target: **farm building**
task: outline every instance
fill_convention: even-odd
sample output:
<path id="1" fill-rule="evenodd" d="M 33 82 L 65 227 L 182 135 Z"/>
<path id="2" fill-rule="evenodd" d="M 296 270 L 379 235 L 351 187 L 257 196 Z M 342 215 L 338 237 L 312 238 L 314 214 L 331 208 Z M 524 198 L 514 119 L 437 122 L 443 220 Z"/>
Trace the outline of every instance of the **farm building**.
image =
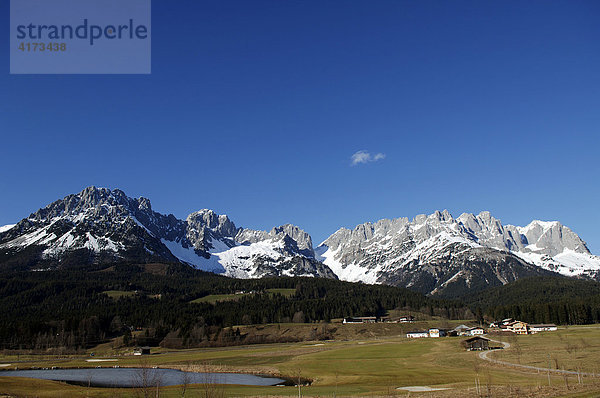
<path id="1" fill-rule="evenodd" d="M 408 332 L 406 335 L 407 338 L 425 338 L 429 337 L 429 333 L 426 331 L 411 331 L 413 332 Z"/>
<path id="2" fill-rule="evenodd" d="M 371 323 L 376 323 L 378 318 L 374 317 L 346 317 L 348 318 L 344 318 L 343 323 L 346 324 L 352 324 Z"/>
<path id="3" fill-rule="evenodd" d="M 460 325 L 456 326 L 456 327 L 448 332 L 448 335 L 451 336 L 462 336 L 467 335 L 467 331 L 471 328 L 463 324 Z"/>
<path id="4" fill-rule="evenodd" d="M 149 346 L 145 346 L 141 347 L 136 347 L 134 350 L 133 356 L 134 355 L 150 355 L 151 351 L 150 353 L 151 350 Z"/>
<path id="5" fill-rule="evenodd" d="M 503 320 L 490 323 L 489 327 L 492 328 L 496 328 L 494 327 L 501 328 L 502 328 L 512 322 L 514 322 L 514 319 L 512 318 L 505 318 L 507 319 L 503 319 Z"/>
<path id="6" fill-rule="evenodd" d="M 479 350 L 488 350 L 489 348 L 489 342 L 490 340 L 484 337 L 479 336 L 475 336 L 475 337 L 470 338 L 462 342 L 464 347 L 468 350 L 470 351 Z"/>
<path id="7" fill-rule="evenodd" d="M 410 323 L 414 322 L 414 317 L 411 315 L 407 315 L 409 316 L 403 316 L 399 318 L 399 322 L 402 323 Z"/>
<path id="8" fill-rule="evenodd" d="M 546 331 L 556 331 L 558 327 L 554 324 L 531 324 L 530 326 L 529 324 L 530 333 L 536 333 Z"/>

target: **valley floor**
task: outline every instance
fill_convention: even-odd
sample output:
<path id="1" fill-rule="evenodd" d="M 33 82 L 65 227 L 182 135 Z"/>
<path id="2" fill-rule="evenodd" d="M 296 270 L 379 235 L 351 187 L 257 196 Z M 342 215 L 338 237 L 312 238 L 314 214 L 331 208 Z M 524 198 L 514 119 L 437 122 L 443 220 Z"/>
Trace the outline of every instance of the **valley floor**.
<path id="1" fill-rule="evenodd" d="M 465 352 L 460 343 L 464 338 L 456 337 L 410 340 L 402 336 L 376 336 L 346 341 L 325 341 L 169 351 L 161 351 L 148 356 L 109 356 L 118 360 L 109 363 L 89 362 L 90 356 L 63 358 L 48 356 L 0 356 L 0 364 L 4 369 L 54 366 L 67 367 L 117 366 L 126 367 L 153 366 L 202 371 L 220 371 L 270 374 L 313 380 L 309 386 L 302 386 L 300 393 L 306 397 L 377 396 L 470 397 L 488 396 L 559 397 L 600 397 L 600 377 L 554 374 L 541 372 L 501 365 L 482 360 L 476 352 Z M 600 372 L 600 325 L 562 328 L 558 331 L 526 336 L 492 336 L 496 340 L 511 343 L 510 348 L 491 352 L 488 357 L 511 363 L 578 371 L 595 374 Z M 0 395 L 42 397 L 112 397 L 117 396 L 132 397 L 143 393 L 134 389 L 102 389 L 73 386 L 58 382 L 0 377 Z M 298 396 L 298 387 L 281 387 L 214 386 L 195 385 L 188 387 L 185 396 L 235 397 L 268 396 Z M 163 397 L 181 397 L 183 392 L 180 386 L 160 388 L 159 394 Z M 102 346 L 93 359 L 102 359 Z M 364 328 L 364 325 L 343 325 L 349 328 Z M 151 396 L 157 396 L 153 389 Z"/>

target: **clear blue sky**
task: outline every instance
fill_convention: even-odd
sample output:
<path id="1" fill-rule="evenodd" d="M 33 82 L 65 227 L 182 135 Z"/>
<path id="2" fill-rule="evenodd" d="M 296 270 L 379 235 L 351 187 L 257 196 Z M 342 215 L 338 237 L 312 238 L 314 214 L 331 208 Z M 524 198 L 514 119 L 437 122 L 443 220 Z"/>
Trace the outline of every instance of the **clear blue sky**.
<path id="1" fill-rule="evenodd" d="M 148 76 L 9 76 L 8 1 L 0 2 L 0 95 L 1 168 L 0 175 L 0 225 L 14 223 L 47 203 L 91 185 L 122 189 L 131 196 L 149 196 L 155 210 L 180 217 L 204 207 L 228 214 L 237 225 L 265 229 L 290 221 L 311 233 L 316 244 L 340 227 L 388 217 L 412 216 L 445 208 L 454 214 L 487 210 L 505 223 L 523 225 L 534 219 L 562 221 L 587 241 L 593 253 L 600 254 L 600 72 L 600 1 L 360 1 L 153 1 L 152 74 Z M 364 162 L 352 166 L 351 156 L 362 149 Z"/>

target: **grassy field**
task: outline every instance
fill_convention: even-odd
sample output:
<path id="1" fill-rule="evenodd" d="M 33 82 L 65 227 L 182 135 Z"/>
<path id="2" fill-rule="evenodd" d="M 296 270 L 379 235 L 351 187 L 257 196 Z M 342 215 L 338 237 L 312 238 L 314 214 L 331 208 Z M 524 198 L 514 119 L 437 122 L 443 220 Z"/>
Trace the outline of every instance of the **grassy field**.
<path id="1" fill-rule="evenodd" d="M 192 303 L 209 303 L 213 304 L 218 302 L 227 301 L 238 300 L 245 296 L 247 296 L 250 294 L 222 294 L 218 295 L 209 295 L 190 301 Z"/>
<path id="2" fill-rule="evenodd" d="M 122 297 L 128 297 L 133 296 L 137 293 L 133 291 L 124 291 L 112 290 L 108 290 L 108 291 L 101 292 L 105 294 L 114 299 L 118 299 Z"/>
<path id="3" fill-rule="evenodd" d="M 285 297 L 290 297 L 294 295 L 296 291 L 295 289 L 277 288 L 274 288 L 270 289 L 265 290 L 269 293 L 275 294 L 279 294 Z"/>
<path id="4" fill-rule="evenodd" d="M 573 326 L 562 329 L 558 332 L 548 332 L 525 336 L 512 336 L 504 339 L 512 345 L 511 349 L 495 352 L 489 357 L 509 362 L 547 368 L 596 373 L 600 374 L 600 326 Z"/>
<path id="5" fill-rule="evenodd" d="M 191 303 L 209 303 L 214 304 L 218 302 L 237 300 L 241 299 L 242 297 L 249 296 L 253 295 L 255 293 L 240 293 L 236 294 L 230 294 L 208 295 L 191 301 Z M 295 289 L 274 288 L 272 289 L 267 289 L 266 292 L 270 294 L 280 294 L 286 297 L 289 297 L 295 294 Z"/>
<path id="6" fill-rule="evenodd" d="M 552 387 L 548 387 L 547 375 L 494 365 L 479 359 L 477 353 L 464 351 L 460 344 L 463 338 L 452 338 L 409 340 L 399 336 L 379 337 L 346 341 L 320 341 L 297 343 L 166 351 L 143 357 L 123 356 L 117 357 L 119 366 L 154 366 L 180 368 L 201 371 L 233 371 L 281 375 L 293 378 L 298 376 L 312 380 L 312 385 L 302 387 L 302 395 L 314 397 L 349 396 L 407 396 L 409 392 L 396 389 L 407 386 L 427 386 L 448 388 L 448 390 L 424 393 L 410 393 L 411 396 L 437 397 L 516 396 L 543 396 L 598 397 L 600 389 L 600 378 L 586 377 L 579 385 L 576 377 L 551 376 Z M 575 363 L 588 364 L 588 371 L 599 363 L 598 344 L 600 337 L 600 326 L 563 329 L 553 332 L 517 338 L 521 362 L 542 365 L 543 359 L 549 351 L 567 366 L 569 356 L 576 352 Z M 66 396 L 134 396 L 135 391 L 124 389 L 119 390 L 91 389 L 52 382 L 0 377 L 0 395 L 53 397 Z M 21 357 L 18 364 L 15 357 L 2 356 L 0 363 L 25 368 L 33 366 L 90 367 L 100 364 L 85 361 L 91 357 L 56 358 L 46 357 L 29 359 Z M 226 396 L 299 396 L 297 387 L 267 387 L 225 386 L 221 392 Z M 516 353 L 510 349 L 491 354 L 500 359 L 517 362 Z M 181 387 L 169 387 L 160 389 L 161 396 L 169 397 L 181 396 Z M 187 391 L 189 397 L 202 396 L 203 386 L 195 386 Z M 582 338 L 587 347 L 574 351 L 570 344 L 581 343 Z M 480 395 L 475 388 L 476 380 L 480 386 Z M 290 328 L 306 326 L 289 324 Z"/>

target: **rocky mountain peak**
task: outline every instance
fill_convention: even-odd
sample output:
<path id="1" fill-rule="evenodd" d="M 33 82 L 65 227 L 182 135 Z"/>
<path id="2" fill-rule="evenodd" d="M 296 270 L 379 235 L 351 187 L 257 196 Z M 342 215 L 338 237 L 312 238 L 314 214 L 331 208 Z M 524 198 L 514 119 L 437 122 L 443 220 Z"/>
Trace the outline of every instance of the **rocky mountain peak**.
<path id="1" fill-rule="evenodd" d="M 281 226 L 273 228 L 270 232 L 269 235 L 275 239 L 282 240 L 285 242 L 293 241 L 297 249 L 296 250 L 306 257 L 314 257 L 315 254 L 313 248 L 311 236 L 299 227 L 291 224 L 286 224 Z"/>
<path id="2" fill-rule="evenodd" d="M 151 203 L 150 200 L 144 197 L 141 197 L 137 200 L 138 204 L 138 209 L 142 211 L 152 211 Z"/>
<path id="3" fill-rule="evenodd" d="M 426 214 L 419 214 L 415 216 L 412 222 L 414 224 L 423 224 L 427 221 L 428 217 Z"/>
<path id="4" fill-rule="evenodd" d="M 579 253 L 586 254 L 591 254 L 585 242 L 575 233 L 569 228 L 556 221 L 545 222 L 545 221 L 534 220 L 525 227 L 516 227 L 525 239 L 526 249 L 530 251 L 548 255 L 555 256 L 561 253 L 566 249 Z"/>
<path id="5" fill-rule="evenodd" d="M 427 221 L 431 221 L 450 222 L 455 220 L 453 218 L 449 211 L 445 209 L 441 212 L 437 210 L 435 212 L 428 216 L 427 217 Z"/>
<path id="6" fill-rule="evenodd" d="M 205 228 L 210 230 L 215 233 L 220 237 L 228 237 L 233 238 L 238 233 L 238 229 L 233 222 L 229 219 L 227 215 L 219 215 L 212 210 L 208 209 L 204 209 L 191 213 L 186 219 L 187 223 L 193 228 L 195 228 L 199 230 Z"/>

